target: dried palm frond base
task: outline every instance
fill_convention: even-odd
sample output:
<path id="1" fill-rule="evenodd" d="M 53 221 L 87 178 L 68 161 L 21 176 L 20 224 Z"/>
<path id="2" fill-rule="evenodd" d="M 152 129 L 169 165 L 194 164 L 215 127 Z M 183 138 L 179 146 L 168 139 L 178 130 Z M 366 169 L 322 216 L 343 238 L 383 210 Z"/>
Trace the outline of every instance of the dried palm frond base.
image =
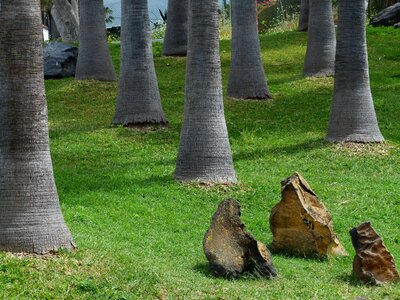
<path id="1" fill-rule="evenodd" d="M 347 142 L 341 142 L 343 143 L 338 143 L 334 145 L 336 151 L 341 152 L 347 153 L 351 156 L 363 156 L 370 155 L 377 156 L 381 155 L 386 156 L 390 154 L 396 147 L 395 145 L 392 145 L 387 142 L 377 143 L 367 143 Z"/>

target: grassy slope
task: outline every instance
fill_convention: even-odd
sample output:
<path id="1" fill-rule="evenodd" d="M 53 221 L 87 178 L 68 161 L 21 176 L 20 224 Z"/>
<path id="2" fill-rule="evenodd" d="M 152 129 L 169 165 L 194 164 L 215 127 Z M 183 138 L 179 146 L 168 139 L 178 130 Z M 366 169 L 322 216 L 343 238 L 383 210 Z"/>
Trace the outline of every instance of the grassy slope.
<path id="1" fill-rule="evenodd" d="M 111 127 L 117 83 L 76 82 L 72 79 L 46 81 L 49 106 L 51 147 L 57 184 L 65 218 L 79 247 L 76 253 L 66 253 L 51 259 L 20 258 L 0 252 L 0 298 L 50 299 L 54 298 L 87 299 L 169 298 L 284 299 L 353 299 L 364 295 L 371 299 L 400 298 L 400 283 L 382 287 L 359 286 L 351 277 L 353 250 L 347 230 L 363 221 L 370 219 L 396 259 L 400 261 L 400 171 L 400 30 L 368 28 L 368 34 L 372 88 L 381 129 L 390 147 L 371 147 L 371 151 L 359 153 L 339 148 L 324 141 L 332 92 L 333 79 L 303 79 L 301 73 L 306 43 L 306 34 L 290 32 L 261 36 L 263 59 L 274 101 L 270 103 L 226 99 L 226 114 L 235 165 L 240 184 L 234 187 L 205 189 L 197 186 L 178 184 L 172 179 L 177 151 L 183 106 L 185 59 L 160 57 L 160 44 L 155 45 L 156 65 L 164 108 L 170 122 L 169 131 L 141 132 Z M 268 225 L 269 210 L 280 200 L 280 181 L 295 171 L 301 172 L 333 215 L 335 229 L 350 255 L 346 258 L 320 261 L 274 255 L 274 262 L 280 277 L 272 281 L 246 276 L 238 280 L 223 280 L 210 277 L 202 248 L 202 239 L 218 203 L 226 197 L 233 197 L 241 201 L 243 219 L 248 228 L 259 240 L 269 243 L 272 237 Z M 222 62 L 225 87 L 229 70 L 230 42 L 222 42 Z M 118 46 L 112 45 L 114 60 L 118 67 Z"/>

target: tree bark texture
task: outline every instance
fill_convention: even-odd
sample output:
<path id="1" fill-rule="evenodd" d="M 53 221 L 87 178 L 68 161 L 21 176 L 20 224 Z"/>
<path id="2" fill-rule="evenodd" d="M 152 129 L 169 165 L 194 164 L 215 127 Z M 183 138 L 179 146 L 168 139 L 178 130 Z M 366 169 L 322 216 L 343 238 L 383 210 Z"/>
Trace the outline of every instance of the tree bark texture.
<path id="1" fill-rule="evenodd" d="M 78 19 L 79 22 L 79 0 L 71 0 L 70 2 L 72 6 L 73 11 L 75 15 Z"/>
<path id="2" fill-rule="evenodd" d="M 306 32 L 308 30 L 309 12 L 309 0 L 301 0 L 300 13 L 299 18 L 298 31 L 302 32 Z"/>
<path id="3" fill-rule="evenodd" d="M 150 22 L 148 14 L 148 7 L 147 0 L 122 0 L 121 49 L 121 74 L 120 76 L 116 112 L 113 123 L 126 125 L 147 123 L 154 124 L 166 124 L 167 122 L 163 112 L 161 102 L 156 75 L 154 64 L 151 38 L 150 31 Z"/>
<path id="4" fill-rule="evenodd" d="M 340 142 L 344 141 L 361 142 L 382 142 L 384 139 L 379 129 L 370 88 L 366 36 L 365 27 L 366 23 L 365 0 L 340 0 L 338 8 L 338 31 L 335 70 L 334 93 L 331 109 L 327 136 L 327 140 L 331 142 Z"/>
<path id="5" fill-rule="evenodd" d="M 224 113 L 222 89 L 221 66 L 219 52 L 218 14 L 218 0 L 189 0 L 189 20 L 188 53 L 186 75 L 186 85 L 183 126 L 182 128 L 175 176 L 176 180 L 224 183 L 232 183 L 236 182 Z"/>
<path id="6" fill-rule="evenodd" d="M 0 5 L 0 18 L 1 22 L 0 35 L 0 165 L 0 250 L 5 251 L 44 254 L 62 248 L 70 249 L 74 247 L 73 239 L 64 221 L 60 208 L 54 179 L 49 147 L 47 110 L 44 87 L 43 74 L 42 41 L 42 29 L 40 13 L 40 1 L 8 0 L 1 0 Z"/>
<path id="7" fill-rule="evenodd" d="M 336 42 L 332 6 L 332 0 L 309 0 L 309 12 L 308 35 L 308 41 L 303 74 L 306 76 L 312 76 L 317 77 L 330 76 L 334 75 Z"/>
<path id="8" fill-rule="evenodd" d="M 72 4 L 67 0 L 53 0 L 53 6 L 51 10 L 51 14 L 56 24 L 59 33 L 63 41 L 69 42 L 78 41 L 79 27 L 79 15 L 75 12 Z"/>
<path id="9" fill-rule="evenodd" d="M 167 26 L 164 41 L 164 47 L 163 52 L 165 56 L 186 56 L 187 52 L 187 45 L 188 23 L 188 4 L 189 0 L 168 0 Z"/>
<path id="10" fill-rule="evenodd" d="M 75 79 L 80 80 L 91 79 L 105 81 L 112 81 L 116 79 L 115 71 L 112 62 L 108 46 L 108 44 L 105 23 L 105 17 L 103 0 L 79 0 L 79 7 L 80 22 L 79 33 L 79 53 L 77 63 Z"/>
<path id="11" fill-rule="evenodd" d="M 230 74 L 228 84 L 228 96 L 236 98 L 247 99 L 266 99 L 271 98 L 267 83 L 261 58 L 261 52 L 258 34 L 256 0 L 232 0 L 232 50 Z"/>
<path id="12" fill-rule="evenodd" d="M 56 23 L 53 17 L 51 17 L 50 20 L 49 29 L 50 39 L 55 40 L 53 39 L 57 39 L 61 37 L 60 33 L 58 31 Z"/>

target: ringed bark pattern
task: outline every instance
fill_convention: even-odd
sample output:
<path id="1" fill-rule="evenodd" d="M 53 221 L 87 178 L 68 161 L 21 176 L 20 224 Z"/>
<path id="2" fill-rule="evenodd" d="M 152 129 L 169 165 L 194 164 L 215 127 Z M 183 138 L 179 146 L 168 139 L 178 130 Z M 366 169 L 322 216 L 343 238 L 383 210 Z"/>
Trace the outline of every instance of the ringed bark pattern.
<path id="1" fill-rule="evenodd" d="M 163 54 L 166 56 L 186 56 L 187 52 L 187 45 L 188 23 L 188 4 L 189 0 L 168 0 L 168 11 L 167 16 L 168 16 L 164 42 Z"/>
<path id="2" fill-rule="evenodd" d="M 224 183 L 232 183 L 236 182 L 224 113 L 222 89 L 221 66 L 219 52 L 218 14 L 218 0 L 189 0 L 189 24 L 188 51 L 186 75 L 186 85 L 184 111 L 184 117 L 180 140 L 175 176 L 176 180 Z"/>
<path id="3" fill-rule="evenodd" d="M 327 140 L 331 142 L 382 142 L 384 139 L 379 129 L 370 88 L 366 35 L 366 19 L 365 0 L 340 0 L 338 8 L 338 27 L 333 101 L 332 103 L 327 136 Z"/>
<path id="4" fill-rule="evenodd" d="M 108 46 L 108 42 L 105 24 L 105 16 L 103 0 L 79 0 L 79 24 L 79 51 L 76 69 L 75 79 L 80 80 L 85 80 L 90 79 L 104 81 L 112 81 L 116 80 L 115 72 Z"/>
<path id="5" fill-rule="evenodd" d="M 147 0 L 122 0 L 121 48 L 121 71 L 119 83 L 115 117 L 113 123 L 129 126 L 135 124 L 166 124 L 167 120 L 164 115 L 161 102 L 154 64 L 152 45 L 150 30 L 150 22 L 148 14 L 148 7 Z"/>
<path id="6" fill-rule="evenodd" d="M 256 0 L 232 0 L 232 43 L 231 66 L 227 92 L 230 97 L 242 99 L 267 99 L 272 98 L 268 87 L 261 58 L 261 51 L 258 33 Z"/>
<path id="7" fill-rule="evenodd" d="M 336 42 L 332 6 L 332 0 L 309 0 L 309 11 L 308 34 L 308 42 L 303 72 L 305 76 L 316 77 L 330 76 L 334 75 Z"/>
<path id="8" fill-rule="evenodd" d="M 49 147 L 47 107 L 45 98 L 42 49 L 42 29 L 40 11 L 40 1 L 10 0 L 2 0 L 0 4 L 0 18 L 2 26 L 0 28 L 0 171 L 0 251 L 21 252 L 43 254 L 63 248 L 71 249 L 75 246 L 72 237 L 64 221 L 60 208 L 54 179 Z"/>

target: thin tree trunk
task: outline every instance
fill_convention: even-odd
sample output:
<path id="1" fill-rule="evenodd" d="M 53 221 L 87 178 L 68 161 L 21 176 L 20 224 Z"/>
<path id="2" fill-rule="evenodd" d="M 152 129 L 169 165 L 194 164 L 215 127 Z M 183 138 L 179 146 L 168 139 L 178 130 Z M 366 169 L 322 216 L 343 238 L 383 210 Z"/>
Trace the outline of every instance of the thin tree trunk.
<path id="1" fill-rule="evenodd" d="M 60 33 L 58 31 L 57 26 L 53 17 L 50 11 L 50 22 L 49 31 L 50 39 L 57 39 L 61 37 Z"/>
<path id="2" fill-rule="evenodd" d="M 309 0 L 301 0 L 300 13 L 299 18 L 298 31 L 305 32 L 308 30 L 309 12 Z"/>
<path id="3" fill-rule="evenodd" d="M 163 112 L 158 87 L 153 58 L 152 44 L 150 32 L 150 22 L 148 14 L 148 7 L 147 0 L 122 0 L 121 53 L 121 77 L 120 75 L 116 112 L 114 119 L 114 124 L 132 125 L 137 124 L 166 124 L 167 122 Z"/>
<path id="4" fill-rule="evenodd" d="M 258 33 L 257 22 L 257 15 L 256 0 L 232 0 L 232 49 L 231 66 L 228 87 L 228 96 L 236 98 L 249 99 L 266 99 L 271 98 L 267 83 L 261 58 L 261 52 Z"/>
<path id="5" fill-rule="evenodd" d="M 92 79 L 96 80 L 109 81 L 117 80 L 109 51 L 105 23 L 105 17 L 103 0 L 80 0 L 79 3 L 80 27 L 79 36 L 79 53 L 77 62 L 75 79 L 79 80 Z"/>
<path id="6" fill-rule="evenodd" d="M 167 56 L 185 56 L 187 52 L 187 47 L 188 5 L 188 0 L 169 0 L 168 3 L 167 24 L 165 36 L 164 41 L 164 48 L 163 53 Z"/>
<path id="7" fill-rule="evenodd" d="M 332 6 L 332 0 L 309 0 L 308 44 L 305 59 L 303 75 L 308 76 L 313 76 L 318 77 L 334 75 L 336 42 Z"/>
<path id="8" fill-rule="evenodd" d="M 354 142 L 382 142 L 384 139 L 379 129 L 370 89 L 367 48 L 365 27 L 366 21 L 365 0 L 340 0 L 338 8 L 338 30 L 335 71 L 334 93 L 330 116 L 327 140 L 333 142 L 351 141 Z"/>
<path id="9" fill-rule="evenodd" d="M 227 183 L 236 182 L 236 176 L 234 171 L 224 113 L 222 89 L 221 68 L 219 52 L 218 15 L 218 0 L 189 0 L 189 15 L 188 56 L 186 74 L 186 89 L 184 115 L 175 176 L 176 180 Z"/>
<path id="10" fill-rule="evenodd" d="M 63 248 L 72 249 L 74 245 L 72 237 L 65 223 L 61 212 L 53 174 L 52 164 L 49 150 L 48 125 L 43 76 L 42 43 L 42 32 L 40 12 L 40 1 L 10 0 L 2 0 L 0 4 L 0 18 L 1 22 L 0 35 L 0 165 L 0 250 L 5 251 L 43 254 Z"/>
<path id="11" fill-rule="evenodd" d="M 60 33 L 61 37 L 64 41 L 69 42 L 78 41 L 79 27 L 79 19 L 74 10 L 73 6 L 66 0 L 53 0 L 53 6 L 51 10 L 51 14 L 56 24 L 59 33 Z"/>

